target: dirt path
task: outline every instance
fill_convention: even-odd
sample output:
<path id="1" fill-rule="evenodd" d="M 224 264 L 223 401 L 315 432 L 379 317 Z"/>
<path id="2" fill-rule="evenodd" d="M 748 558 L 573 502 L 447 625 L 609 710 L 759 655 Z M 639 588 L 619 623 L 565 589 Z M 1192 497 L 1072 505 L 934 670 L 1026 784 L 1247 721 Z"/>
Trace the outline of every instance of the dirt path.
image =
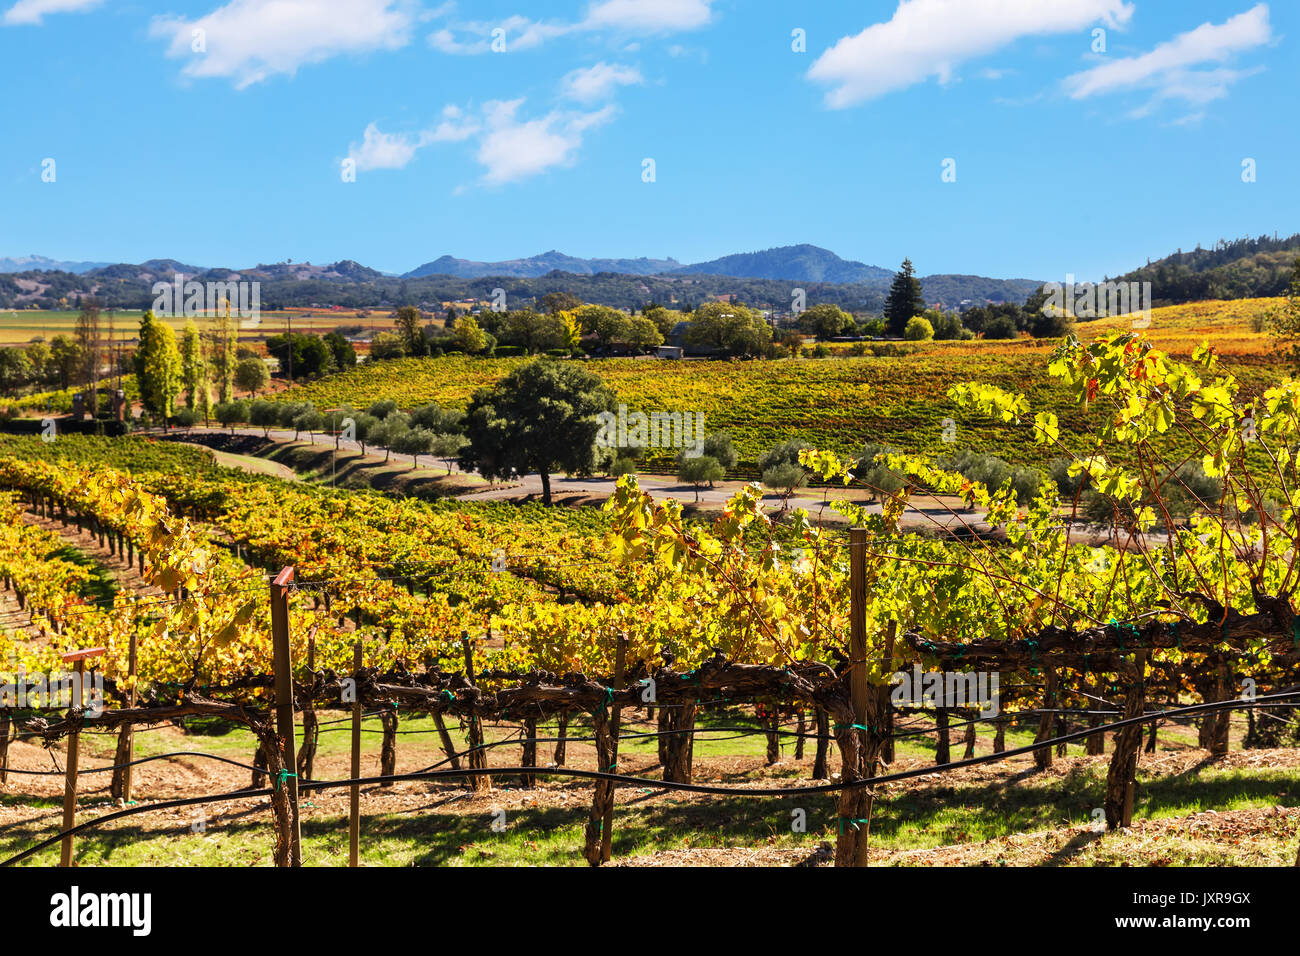
<path id="1" fill-rule="evenodd" d="M 163 595 L 162 590 L 146 582 L 136 565 L 127 565 L 126 556 L 112 554 L 106 544 L 101 545 L 97 536 L 87 530 L 79 531 L 75 523 L 65 525 L 56 518 L 42 518 L 29 510 L 23 513 L 24 522 L 55 534 L 68 544 L 72 545 L 111 573 L 119 589 L 129 590 L 142 596 L 153 597 Z"/>

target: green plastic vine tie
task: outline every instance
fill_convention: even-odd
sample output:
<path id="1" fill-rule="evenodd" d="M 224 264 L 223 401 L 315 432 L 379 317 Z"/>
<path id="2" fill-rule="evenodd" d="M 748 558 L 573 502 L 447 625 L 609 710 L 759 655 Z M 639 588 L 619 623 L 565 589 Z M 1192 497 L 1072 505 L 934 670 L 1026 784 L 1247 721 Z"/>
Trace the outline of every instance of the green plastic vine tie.
<path id="1" fill-rule="evenodd" d="M 847 822 L 855 831 L 860 830 L 860 824 L 869 824 L 869 818 L 853 818 L 839 817 L 839 833 L 842 834 L 845 832 L 845 823 Z"/>
<path id="2" fill-rule="evenodd" d="M 297 774 L 291 773 L 282 769 L 274 776 L 274 791 L 279 792 L 281 785 L 286 782 L 288 778 L 297 778 Z"/>
<path id="3" fill-rule="evenodd" d="M 455 696 L 449 689 L 444 689 L 439 696 L 445 696 L 449 703 L 455 704 L 456 700 Z"/>
<path id="4" fill-rule="evenodd" d="M 1122 657 L 1126 652 L 1124 646 L 1124 630 L 1126 626 L 1112 617 L 1107 626 L 1112 626 L 1116 629 L 1119 649 L 1119 653 Z M 1138 633 L 1136 627 L 1130 626 L 1134 633 Z"/>

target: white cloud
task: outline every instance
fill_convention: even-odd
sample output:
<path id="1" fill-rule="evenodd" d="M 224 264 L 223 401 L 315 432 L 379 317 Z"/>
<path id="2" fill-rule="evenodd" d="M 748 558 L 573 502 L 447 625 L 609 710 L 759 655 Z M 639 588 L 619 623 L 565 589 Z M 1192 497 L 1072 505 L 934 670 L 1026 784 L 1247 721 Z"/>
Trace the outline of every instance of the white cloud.
<path id="1" fill-rule="evenodd" d="M 321 62 L 339 55 L 398 49 L 408 43 L 417 12 L 411 0 L 235 0 L 194 21 L 175 17 L 156 18 L 150 26 L 151 35 L 168 40 L 167 56 L 189 60 L 182 72 L 190 77 L 230 77 L 240 89 L 278 74 L 293 75 L 301 65 Z M 195 31 L 201 29 L 207 52 L 194 52 Z"/>
<path id="2" fill-rule="evenodd" d="M 363 143 L 359 146 L 352 144 L 348 156 L 355 164 L 356 170 L 361 171 L 380 169 L 400 169 L 405 167 L 414 156 L 420 144 L 412 141 L 405 135 L 389 134 L 381 133 L 376 124 L 370 123 L 364 133 Z"/>
<path id="3" fill-rule="evenodd" d="M 486 130 L 476 154 L 478 162 L 485 167 L 483 183 L 497 185 L 529 178 L 557 166 L 569 165 L 574 161 L 585 131 L 609 121 L 616 109 L 611 105 L 591 113 L 554 111 L 538 119 L 519 121 L 517 115 L 522 99 L 506 102 L 496 101 L 485 105 Z"/>
<path id="4" fill-rule="evenodd" d="M 100 4 L 103 0 L 19 0 L 4 13 L 3 20 L 4 25 L 40 25 L 46 14 L 78 12 L 86 11 Z"/>
<path id="5" fill-rule="evenodd" d="M 612 105 L 590 112 L 557 110 L 533 119 L 520 119 L 520 112 L 524 102 L 523 98 L 507 101 L 490 101 L 483 106 L 478 116 L 472 118 L 457 106 L 445 107 L 439 124 L 416 135 L 383 133 L 374 122 L 367 126 L 361 144 L 352 143 L 348 155 L 359 171 L 406 168 L 419 150 L 433 143 L 475 141 L 474 156 L 484 170 L 481 182 L 490 185 L 499 185 L 529 178 L 554 167 L 570 165 L 575 161 L 586 131 L 610 120 L 616 112 Z"/>
<path id="6" fill-rule="evenodd" d="M 581 28 L 592 30 L 605 29 L 644 33 L 671 32 L 693 30 L 707 25 L 711 20 L 711 0 L 605 0 L 591 4 Z"/>
<path id="7" fill-rule="evenodd" d="M 969 59 L 994 52 L 1024 37 L 1056 34 L 1080 30 L 1098 21 L 1117 28 L 1130 21 L 1134 7 L 1123 0 L 908 0 L 902 0 L 891 19 L 841 39 L 817 59 L 808 72 L 809 79 L 831 86 L 824 99 L 830 108 L 845 108 L 918 83 L 932 76 L 946 83 L 957 66 Z"/>
<path id="8" fill-rule="evenodd" d="M 420 144 L 423 145 L 434 142 L 455 142 L 464 141 L 479 132 L 481 125 L 475 121 L 466 119 L 461 108 L 449 104 L 443 111 L 443 120 L 433 129 L 422 134 Z"/>
<path id="9" fill-rule="evenodd" d="M 602 0 L 590 4 L 583 19 L 572 23 L 544 22 L 517 15 L 498 21 L 477 21 L 454 24 L 454 29 L 445 27 L 428 36 L 429 45 L 440 52 L 458 55 L 473 55 L 491 52 L 493 30 L 504 30 L 505 52 L 524 50 L 536 47 L 553 38 L 583 32 L 606 32 L 627 35 L 649 35 L 694 30 L 711 23 L 713 0 Z"/>
<path id="10" fill-rule="evenodd" d="M 569 73 L 563 80 L 563 94 L 569 98 L 588 103 L 607 98 L 620 86 L 642 84 L 644 79 L 641 73 L 633 68 L 616 64 L 608 64 L 602 61 L 590 67 L 577 69 Z"/>
<path id="11" fill-rule="evenodd" d="M 476 21 L 457 24 L 457 29 L 474 38 L 466 41 L 459 40 L 451 29 L 443 28 L 430 35 L 428 41 L 437 51 L 455 55 L 470 55 L 486 53 L 492 50 L 493 30 L 503 31 L 502 38 L 505 44 L 505 52 L 524 50 L 537 47 L 547 40 L 572 31 L 572 26 L 534 21 L 522 16 L 516 15 L 499 21 Z"/>
<path id="12" fill-rule="evenodd" d="M 1218 25 L 1207 22 L 1162 44 L 1142 55 L 1109 61 L 1066 78 L 1064 85 L 1069 95 L 1076 100 L 1099 95 L 1143 89 L 1155 90 L 1148 102 L 1131 113 L 1135 117 L 1146 116 L 1162 101 L 1179 100 L 1198 107 L 1226 96 L 1231 85 L 1245 77 L 1259 72 L 1262 68 L 1236 70 L 1219 66 L 1239 54 L 1268 44 L 1273 38 L 1267 5 L 1261 4 Z M 1200 115 L 1194 112 L 1188 119 L 1194 122 Z M 1196 69 L 1212 63 L 1214 68 Z"/>

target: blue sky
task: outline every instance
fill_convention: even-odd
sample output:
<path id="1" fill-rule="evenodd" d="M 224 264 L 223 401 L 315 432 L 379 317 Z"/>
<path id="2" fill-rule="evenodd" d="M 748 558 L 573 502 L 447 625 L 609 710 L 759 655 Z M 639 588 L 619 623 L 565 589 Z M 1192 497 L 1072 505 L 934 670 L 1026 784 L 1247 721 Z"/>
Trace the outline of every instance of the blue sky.
<path id="1" fill-rule="evenodd" d="M 386 271 L 403 272 L 443 254 L 493 261 L 557 249 L 577 256 L 673 256 L 684 262 L 799 242 L 820 244 L 850 259 L 891 267 L 909 255 L 921 273 L 952 272 L 1041 279 L 1100 278 L 1172 251 L 1248 234 L 1300 231 L 1299 133 L 1295 124 L 1300 3 L 1241 0 L 863 0 L 793 4 L 785 0 L 594 0 L 411 2 L 404 0 L 0 0 L 0 50 L 6 81 L 0 116 L 0 254 L 128 262 L 164 255 L 204 266 L 350 258 Z M 1245 161 L 1253 160 L 1255 182 L 1242 182 Z M 942 181 L 948 159 L 955 161 L 955 182 Z"/>

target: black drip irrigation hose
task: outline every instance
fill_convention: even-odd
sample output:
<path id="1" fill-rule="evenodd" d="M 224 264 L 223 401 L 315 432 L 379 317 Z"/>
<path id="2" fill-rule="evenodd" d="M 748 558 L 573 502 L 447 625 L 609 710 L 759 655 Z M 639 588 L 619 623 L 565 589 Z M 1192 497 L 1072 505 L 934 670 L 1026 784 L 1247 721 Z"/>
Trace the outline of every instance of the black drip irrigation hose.
<path id="1" fill-rule="evenodd" d="M 702 742 L 719 742 L 766 734 L 810 740 L 836 740 L 835 734 L 822 734 L 759 727 L 719 726 L 665 731 L 629 731 L 619 735 L 619 740 L 642 739 L 705 734 L 728 733 L 726 737 L 705 737 Z M 420 772 L 433 770 L 456 759 L 503 746 L 550 743 L 591 743 L 599 739 L 593 736 L 540 737 L 527 738 L 515 736 L 459 751 Z M 193 751 L 179 751 L 132 760 L 128 763 L 79 770 L 76 775 L 107 772 L 174 757 L 194 757 L 214 760 L 259 773 L 268 773 L 266 769 L 210 753 Z M 1049 714 L 1114 714 L 1118 711 L 1080 711 L 1049 709 L 1035 709 L 950 723 L 946 729 L 952 730 L 974 724 Z M 941 728 L 931 727 L 885 735 L 884 739 L 897 739 L 938 733 Z M 65 770 L 37 771 L 6 767 L 7 772 L 26 776 L 66 776 Z M 1151 711 L 1143 719 L 1155 720 L 1164 719 L 1167 712 Z M 392 733 L 419 734 L 438 733 L 436 729 L 397 731 Z M 350 731 L 348 727 L 337 727 L 314 734 Z M 362 728 L 362 733 L 384 733 L 383 728 Z M 1106 726 L 1087 729 L 1089 734 L 1105 732 Z M 1264 706 L 1290 707 L 1294 705 L 1279 703 Z M 380 711 L 364 716 L 373 717 L 384 713 Z M 795 722 L 787 719 L 778 728 Z M 24 736 L 39 737 L 44 735 L 32 734 Z"/>
<path id="2" fill-rule="evenodd" d="M 261 773 L 267 773 L 266 768 L 261 768 L 219 755 L 195 751 L 181 751 L 138 758 L 123 764 L 82 769 L 77 770 L 77 776 L 114 771 L 155 761 L 179 757 L 195 757 L 213 760 Z M 66 770 L 45 771 L 26 770 L 14 768 L 5 768 L 8 773 L 32 776 L 66 776 Z"/>
<path id="3" fill-rule="evenodd" d="M 870 787 L 1004 760 L 1055 745 L 1083 739 L 1094 734 L 1146 723 L 1155 718 L 1210 713 L 1222 710 L 1253 709 L 1280 706 L 1293 706 L 1300 695 L 1300 687 L 1282 692 L 1260 696 L 1248 701 L 1239 699 L 1191 705 L 1155 714 L 1146 714 L 1036 742 L 1030 745 L 989 755 L 851 781 L 794 788 L 750 788 L 671 782 L 608 772 L 566 768 L 517 767 L 431 770 L 330 781 L 299 782 L 298 792 L 388 783 L 480 776 L 555 776 L 595 780 L 668 791 L 744 797 L 785 797 L 823 794 Z M 37 843 L 0 863 L 0 867 L 11 866 L 68 837 L 112 821 L 147 812 L 272 795 L 277 789 L 261 788 L 172 800 L 119 810 L 80 824 Z"/>

